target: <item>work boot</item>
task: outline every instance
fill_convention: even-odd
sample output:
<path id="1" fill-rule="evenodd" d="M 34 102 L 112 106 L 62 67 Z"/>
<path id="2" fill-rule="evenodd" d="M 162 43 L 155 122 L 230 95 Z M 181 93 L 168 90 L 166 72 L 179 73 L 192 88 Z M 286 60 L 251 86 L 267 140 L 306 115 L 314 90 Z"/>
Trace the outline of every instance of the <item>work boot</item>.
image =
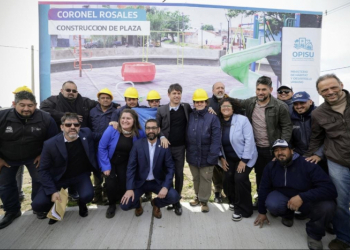
<path id="1" fill-rule="evenodd" d="M 195 198 L 195 199 L 189 202 L 190 206 L 196 206 L 200 204 L 198 197 Z"/>
<path id="2" fill-rule="evenodd" d="M 14 220 L 22 215 L 20 210 L 16 212 L 11 213 L 13 212 L 6 212 L 4 216 L 0 222 L 0 229 L 4 228 L 10 225 Z"/>
<path id="3" fill-rule="evenodd" d="M 314 239 L 309 236 L 307 236 L 307 240 L 308 246 L 310 250 L 322 250 L 323 248 L 323 246 L 322 241 L 319 241 Z"/>
<path id="4" fill-rule="evenodd" d="M 208 202 L 201 202 L 201 210 L 204 214 L 205 213 L 209 212 L 209 207 L 207 203 Z"/>

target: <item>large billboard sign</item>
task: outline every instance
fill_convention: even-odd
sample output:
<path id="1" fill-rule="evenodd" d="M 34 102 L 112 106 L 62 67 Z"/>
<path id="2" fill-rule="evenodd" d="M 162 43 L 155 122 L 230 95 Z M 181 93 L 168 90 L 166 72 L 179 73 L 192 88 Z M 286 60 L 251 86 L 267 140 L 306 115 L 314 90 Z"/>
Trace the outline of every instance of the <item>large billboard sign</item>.
<path id="1" fill-rule="evenodd" d="M 255 85 L 257 78 L 263 75 L 271 77 L 274 89 L 273 96 L 280 84 L 291 84 L 295 90 L 308 90 L 317 104 L 314 82 L 319 73 L 320 58 L 319 56 L 322 13 L 293 10 L 282 10 L 187 4 L 147 3 L 54 2 L 39 2 L 40 66 L 40 78 L 41 100 L 59 93 L 63 83 L 69 80 L 76 82 L 80 95 L 97 100 L 96 94 L 103 88 L 111 89 L 116 103 L 124 104 L 123 94 L 126 88 L 134 85 L 139 92 L 140 104 L 147 105 L 146 97 L 149 90 L 157 90 L 161 96 L 161 105 L 169 102 L 167 91 L 170 84 L 179 83 L 183 88 L 182 101 L 192 103 L 192 94 L 198 88 L 205 89 L 211 97 L 213 83 L 222 82 L 226 85 L 226 93 L 233 97 L 246 98 L 255 95 Z"/>

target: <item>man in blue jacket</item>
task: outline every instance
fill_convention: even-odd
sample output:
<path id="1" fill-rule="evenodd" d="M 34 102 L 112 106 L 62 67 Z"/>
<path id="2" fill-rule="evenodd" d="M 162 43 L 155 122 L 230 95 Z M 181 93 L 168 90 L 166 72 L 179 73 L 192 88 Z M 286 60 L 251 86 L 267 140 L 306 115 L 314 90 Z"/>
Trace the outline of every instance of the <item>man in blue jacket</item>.
<path id="1" fill-rule="evenodd" d="M 160 208 L 173 204 L 179 201 L 180 197 L 176 190 L 172 188 L 172 181 L 174 174 L 174 164 L 171 153 L 170 148 L 165 148 L 161 147 L 158 137 L 160 130 L 158 123 L 155 119 L 149 119 L 145 124 L 145 128 L 147 137 L 139 140 L 135 142 L 130 155 L 127 170 L 127 190 L 121 200 L 121 208 L 124 210 L 129 210 L 135 208 L 135 215 L 138 216 L 142 215 L 143 211 L 142 205 L 140 197 L 146 192 L 153 192 L 159 196 L 156 198 L 152 199 L 151 203 L 153 207 L 153 216 L 159 219 L 163 216 L 162 215 Z"/>
<path id="2" fill-rule="evenodd" d="M 335 200 L 337 193 L 334 185 L 327 174 L 317 165 L 306 161 L 305 158 L 296 153 L 294 153 L 287 141 L 278 138 L 272 146 L 276 161 L 272 161 L 265 167 L 261 181 L 259 191 L 259 206 L 258 208 L 259 214 L 254 223 L 262 227 L 265 221 L 269 222 L 266 214 L 268 209 L 273 216 L 282 216 L 282 223 L 290 228 L 293 224 L 294 211 L 299 211 L 308 216 L 310 220 L 306 225 L 307 239 L 309 249 L 324 249 L 321 240 L 325 233 L 326 226 L 331 222 L 335 212 L 336 206 Z"/>
<path id="3" fill-rule="evenodd" d="M 113 97 L 112 92 L 107 88 L 103 88 L 105 89 L 101 89 L 97 95 L 99 103 L 92 109 L 90 111 L 89 122 L 89 126 L 92 131 L 94 142 L 95 148 L 95 152 L 97 152 L 99 142 L 104 132 L 109 125 L 111 118 L 112 114 L 116 109 L 112 103 Z M 98 203 L 103 201 L 102 193 L 102 188 L 103 178 L 99 175 L 94 175 L 94 189 L 95 193 L 94 196 L 93 203 Z"/>
<path id="4" fill-rule="evenodd" d="M 90 179 L 91 171 L 99 174 L 96 160 L 94 146 L 91 130 L 88 128 L 80 128 L 79 117 L 76 113 L 66 113 L 61 119 L 61 129 L 63 132 L 48 140 L 44 144 L 39 170 L 38 170 L 42 186 L 39 191 L 32 204 L 33 210 L 41 212 L 48 212 L 56 200 L 61 201 L 59 193 L 61 188 L 75 187 L 79 195 L 79 214 L 82 218 L 88 216 L 88 210 L 86 204 L 90 202 L 93 198 L 94 193 L 92 184 Z M 53 224 L 58 221 L 50 219 L 49 224 Z"/>

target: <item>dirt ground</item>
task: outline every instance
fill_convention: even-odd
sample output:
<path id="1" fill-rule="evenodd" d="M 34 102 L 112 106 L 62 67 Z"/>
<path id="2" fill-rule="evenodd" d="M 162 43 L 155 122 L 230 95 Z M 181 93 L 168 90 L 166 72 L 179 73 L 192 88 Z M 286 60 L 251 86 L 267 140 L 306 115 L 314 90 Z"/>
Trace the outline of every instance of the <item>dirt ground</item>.
<path id="1" fill-rule="evenodd" d="M 182 201 L 187 202 L 188 202 L 193 199 L 195 194 L 194 191 L 193 187 L 192 176 L 188 165 L 186 162 L 184 169 L 184 182 L 182 194 Z M 25 194 L 25 198 L 21 205 L 21 209 L 22 211 L 26 211 L 31 210 L 31 179 L 28 171 L 25 167 L 24 173 L 23 186 L 23 190 Z M 255 193 L 256 188 L 255 179 L 255 173 L 253 169 L 250 175 L 250 179 L 252 186 L 252 197 Z M 213 202 L 214 198 L 214 188 L 212 185 L 212 194 L 209 200 L 211 202 Z M 75 206 L 78 204 L 75 202 L 70 202 L 69 201 L 68 206 Z M 4 210 L 0 208 L 0 215 L 4 215 Z M 226 198 L 224 198 L 224 202 L 228 202 Z M 0 201 L 0 206 L 2 203 L 0 199 Z"/>

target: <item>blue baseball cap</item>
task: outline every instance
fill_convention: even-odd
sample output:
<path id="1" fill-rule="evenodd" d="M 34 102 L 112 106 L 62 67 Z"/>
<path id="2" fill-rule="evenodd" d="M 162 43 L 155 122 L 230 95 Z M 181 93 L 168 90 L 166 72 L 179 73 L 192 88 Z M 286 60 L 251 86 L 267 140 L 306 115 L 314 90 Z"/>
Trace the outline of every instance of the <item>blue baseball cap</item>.
<path id="1" fill-rule="evenodd" d="M 293 104 L 295 102 L 308 102 L 306 101 L 310 100 L 310 96 L 307 92 L 303 91 L 302 92 L 298 92 L 293 95 L 292 100 Z"/>

